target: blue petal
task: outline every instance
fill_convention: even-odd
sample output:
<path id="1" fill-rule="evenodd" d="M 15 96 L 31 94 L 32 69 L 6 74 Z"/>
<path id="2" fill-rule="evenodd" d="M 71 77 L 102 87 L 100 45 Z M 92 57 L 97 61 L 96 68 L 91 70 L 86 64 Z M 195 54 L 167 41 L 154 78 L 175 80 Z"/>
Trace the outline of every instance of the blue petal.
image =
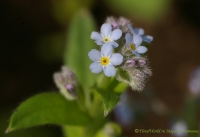
<path id="1" fill-rule="evenodd" d="M 142 40 L 149 43 L 153 41 L 153 37 L 149 35 L 146 35 L 141 37 L 144 39 Z"/>
<path id="2" fill-rule="evenodd" d="M 113 53 L 110 59 L 110 63 L 113 65 L 120 65 L 121 64 L 123 60 L 123 56 L 121 54 L 117 53 L 114 54 Z"/>
<path id="3" fill-rule="evenodd" d="M 116 30 L 112 31 L 110 36 L 112 40 L 118 40 L 122 35 L 122 31 L 119 29 L 114 29 Z"/>
<path id="4" fill-rule="evenodd" d="M 132 35 L 130 33 L 126 33 L 125 37 L 126 41 L 126 45 L 129 49 L 129 46 L 133 39 Z"/>
<path id="5" fill-rule="evenodd" d="M 107 36 L 111 33 L 112 29 L 112 26 L 108 23 L 104 23 L 101 27 L 101 33 L 103 36 Z"/>
<path id="6" fill-rule="evenodd" d="M 90 70 L 93 71 L 91 72 L 96 74 L 101 72 L 103 68 L 102 69 L 102 65 L 98 62 L 93 62 L 90 66 Z"/>
<path id="7" fill-rule="evenodd" d="M 133 38 L 133 43 L 136 47 L 140 45 L 141 44 L 143 39 L 142 38 L 140 35 L 134 35 Z"/>
<path id="8" fill-rule="evenodd" d="M 94 42 L 98 45 L 103 45 L 105 43 L 102 41 L 96 41 Z"/>
<path id="9" fill-rule="evenodd" d="M 145 53 L 147 50 L 148 49 L 144 46 L 138 46 L 136 49 L 137 52 L 141 54 L 141 53 Z"/>
<path id="10" fill-rule="evenodd" d="M 91 50 L 88 54 L 89 58 L 93 61 L 99 61 L 101 57 L 101 54 L 98 50 L 95 49 Z"/>
<path id="11" fill-rule="evenodd" d="M 116 70 L 114 66 L 112 65 L 108 65 L 104 67 L 103 70 L 105 75 L 109 77 L 114 76 L 115 76 L 116 72 Z"/>
<path id="12" fill-rule="evenodd" d="M 113 49 L 111 44 L 107 43 L 105 44 L 101 47 L 101 54 L 104 56 L 110 57 L 112 55 L 112 51 Z"/>
<path id="13" fill-rule="evenodd" d="M 131 24 L 128 24 L 128 27 L 132 34 L 135 34 L 133 27 L 132 28 Z"/>
<path id="14" fill-rule="evenodd" d="M 144 35 L 144 30 L 141 28 L 135 28 L 134 31 L 134 33 L 140 35 Z"/>
<path id="15" fill-rule="evenodd" d="M 107 43 L 111 45 L 112 45 L 113 48 L 116 48 L 120 45 L 114 41 L 111 42 Z"/>
<path id="16" fill-rule="evenodd" d="M 136 51 L 132 51 L 132 52 L 134 55 L 139 57 L 141 55 Z"/>
<path id="17" fill-rule="evenodd" d="M 97 32 L 92 32 L 90 38 L 96 41 L 102 41 L 102 37 L 101 34 L 100 34 Z"/>

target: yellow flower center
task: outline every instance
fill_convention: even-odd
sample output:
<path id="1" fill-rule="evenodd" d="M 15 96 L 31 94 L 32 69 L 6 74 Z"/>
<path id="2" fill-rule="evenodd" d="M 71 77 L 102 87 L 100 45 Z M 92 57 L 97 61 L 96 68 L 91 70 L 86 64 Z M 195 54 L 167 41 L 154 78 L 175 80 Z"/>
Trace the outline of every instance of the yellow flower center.
<path id="1" fill-rule="evenodd" d="M 100 59 L 100 63 L 104 66 L 108 65 L 110 61 L 108 57 L 103 57 Z"/>
<path id="2" fill-rule="evenodd" d="M 129 45 L 131 50 L 135 50 L 136 49 L 134 44 L 130 43 L 132 44 Z"/>
<path id="3" fill-rule="evenodd" d="M 103 40 L 105 43 L 110 42 L 111 41 L 109 37 L 104 37 Z"/>

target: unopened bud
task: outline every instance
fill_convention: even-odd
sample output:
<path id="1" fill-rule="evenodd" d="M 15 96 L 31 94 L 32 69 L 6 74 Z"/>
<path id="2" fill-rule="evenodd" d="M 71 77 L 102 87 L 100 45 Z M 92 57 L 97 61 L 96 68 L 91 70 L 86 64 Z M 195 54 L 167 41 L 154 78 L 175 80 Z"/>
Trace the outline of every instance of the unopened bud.
<path id="1" fill-rule="evenodd" d="M 128 23 L 127 20 L 122 20 L 122 21 L 121 25 L 124 26 Z"/>
<path id="2" fill-rule="evenodd" d="M 135 60 L 131 59 L 129 60 L 128 60 L 124 63 L 128 64 L 128 67 L 134 67 L 136 63 Z"/>
<path id="3" fill-rule="evenodd" d="M 67 99 L 69 100 L 73 100 L 77 98 L 76 88 L 77 86 L 77 80 L 75 75 L 68 67 L 64 66 L 61 68 L 61 72 L 57 72 L 53 74 L 54 81 L 56 85 L 59 89 L 60 93 Z"/>
<path id="4" fill-rule="evenodd" d="M 138 61 L 139 65 L 142 66 L 146 65 L 146 60 L 145 59 L 141 59 L 139 60 Z"/>
<path id="5" fill-rule="evenodd" d="M 55 81 L 62 82 L 63 80 L 62 75 L 59 73 L 55 73 L 53 77 L 54 77 Z"/>
<path id="6" fill-rule="evenodd" d="M 114 29 L 115 29 L 119 27 L 117 22 L 115 18 L 113 17 L 109 17 L 106 19 L 106 23 L 112 24 L 111 25 L 113 30 Z"/>
<path id="7" fill-rule="evenodd" d="M 125 26 L 130 23 L 130 20 L 127 19 L 123 17 L 120 17 L 118 20 L 118 21 L 121 26 Z"/>
<path id="8" fill-rule="evenodd" d="M 152 75 L 152 73 L 150 69 L 146 69 L 142 71 L 147 75 L 150 76 Z"/>
<path id="9" fill-rule="evenodd" d="M 73 72 L 69 72 L 67 75 L 67 78 L 71 80 L 75 77 L 74 76 Z"/>
<path id="10" fill-rule="evenodd" d="M 115 29 L 119 26 L 118 25 L 117 22 L 112 22 L 111 24 L 114 30 Z"/>
<path id="11" fill-rule="evenodd" d="M 67 83 L 66 88 L 69 92 L 72 92 L 74 90 L 74 86 L 72 84 L 68 84 Z"/>

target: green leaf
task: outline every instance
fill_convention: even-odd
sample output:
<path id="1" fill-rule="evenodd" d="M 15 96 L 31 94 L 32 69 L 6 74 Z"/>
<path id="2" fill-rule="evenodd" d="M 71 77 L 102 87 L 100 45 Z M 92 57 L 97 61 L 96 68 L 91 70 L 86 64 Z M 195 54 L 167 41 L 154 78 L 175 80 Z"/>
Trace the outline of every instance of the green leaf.
<path id="1" fill-rule="evenodd" d="M 108 115 L 108 114 L 116 105 L 119 101 L 120 99 L 119 97 L 121 93 L 123 93 L 127 87 L 127 85 L 121 82 L 117 81 L 115 77 L 109 78 L 102 75 L 101 75 L 98 80 L 97 83 L 95 92 L 96 90 L 101 96 L 103 102 L 104 110 L 104 116 Z"/>
<path id="2" fill-rule="evenodd" d="M 65 136 L 68 137 L 94 137 L 95 135 L 99 130 L 100 129 L 102 129 L 105 123 L 108 119 L 103 116 L 103 109 L 101 96 L 96 92 L 92 92 L 94 93 L 92 97 L 92 101 L 91 106 L 89 110 L 90 114 L 91 115 L 93 120 L 88 125 L 83 127 L 79 126 L 72 126 L 66 125 L 68 126 L 63 126 L 63 129 L 62 127 Z"/>
<path id="3" fill-rule="evenodd" d="M 92 62 L 90 60 L 88 56 L 88 52 L 92 49 L 97 48 L 94 41 L 90 39 L 90 36 L 92 31 L 96 31 L 95 27 L 94 23 L 95 24 L 91 16 L 87 10 L 81 10 L 73 19 L 70 26 L 69 27 L 68 36 L 65 53 L 64 60 L 65 64 L 71 68 L 75 73 L 77 76 L 80 83 L 85 87 L 92 86 L 94 83 L 96 78 L 94 74 L 90 71 L 89 67 Z"/>
<path id="4" fill-rule="evenodd" d="M 46 124 L 67 125 L 84 125 L 88 124 L 91 120 L 90 116 L 87 114 L 82 110 L 81 110 L 76 101 L 69 101 L 64 98 L 61 94 L 57 93 L 41 93 L 30 98 L 23 102 L 14 112 L 11 118 L 7 132 L 9 132 L 15 130 L 34 126 Z"/>
<path id="5" fill-rule="evenodd" d="M 106 90 L 98 89 L 96 90 L 102 97 L 102 98 L 104 109 L 104 116 L 107 116 L 112 109 L 113 109 L 120 99 L 118 94 L 117 94 L 113 92 L 111 91 L 113 90 Z"/>

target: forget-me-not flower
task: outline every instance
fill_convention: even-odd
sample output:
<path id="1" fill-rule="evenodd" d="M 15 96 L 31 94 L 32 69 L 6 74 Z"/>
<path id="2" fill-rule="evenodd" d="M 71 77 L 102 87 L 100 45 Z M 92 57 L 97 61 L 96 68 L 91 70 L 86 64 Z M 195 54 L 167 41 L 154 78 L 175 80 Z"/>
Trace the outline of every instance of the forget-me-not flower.
<path id="1" fill-rule="evenodd" d="M 122 31 L 120 29 L 116 29 L 112 31 L 112 27 L 111 24 L 107 23 L 104 23 L 101 27 L 101 34 L 97 32 L 94 31 L 92 32 L 90 37 L 95 41 L 97 45 L 109 44 L 112 45 L 113 48 L 115 48 L 119 46 L 118 43 L 115 42 L 115 40 L 118 40 L 122 35 Z"/>
<path id="2" fill-rule="evenodd" d="M 101 48 L 101 52 L 95 49 L 91 50 L 88 54 L 89 57 L 93 62 L 90 66 L 91 71 L 96 74 L 101 72 L 103 71 L 105 75 L 109 77 L 114 76 L 115 76 L 116 72 L 116 70 L 114 66 L 119 65 L 121 64 L 123 60 L 123 56 L 122 55 L 118 53 L 114 53 L 113 55 L 112 51 L 113 49 L 111 45 L 107 43 L 108 44 L 104 44 Z"/>
<path id="3" fill-rule="evenodd" d="M 128 23 L 128 27 L 132 34 L 135 35 L 133 34 L 140 35 L 142 37 L 143 41 L 148 43 L 152 42 L 153 38 L 152 36 L 148 35 L 144 35 L 144 30 L 141 28 L 137 28 L 133 29 L 133 27 L 129 24 Z"/>
<path id="4" fill-rule="evenodd" d="M 147 50 L 148 49 L 144 46 L 140 46 L 140 45 L 142 42 L 142 37 L 139 35 L 135 35 L 137 34 L 133 35 L 129 33 L 128 32 L 125 36 L 126 41 L 126 45 L 128 49 L 132 51 L 132 53 L 136 55 L 136 56 L 140 56 L 140 54 L 142 54 L 146 52 Z"/>

